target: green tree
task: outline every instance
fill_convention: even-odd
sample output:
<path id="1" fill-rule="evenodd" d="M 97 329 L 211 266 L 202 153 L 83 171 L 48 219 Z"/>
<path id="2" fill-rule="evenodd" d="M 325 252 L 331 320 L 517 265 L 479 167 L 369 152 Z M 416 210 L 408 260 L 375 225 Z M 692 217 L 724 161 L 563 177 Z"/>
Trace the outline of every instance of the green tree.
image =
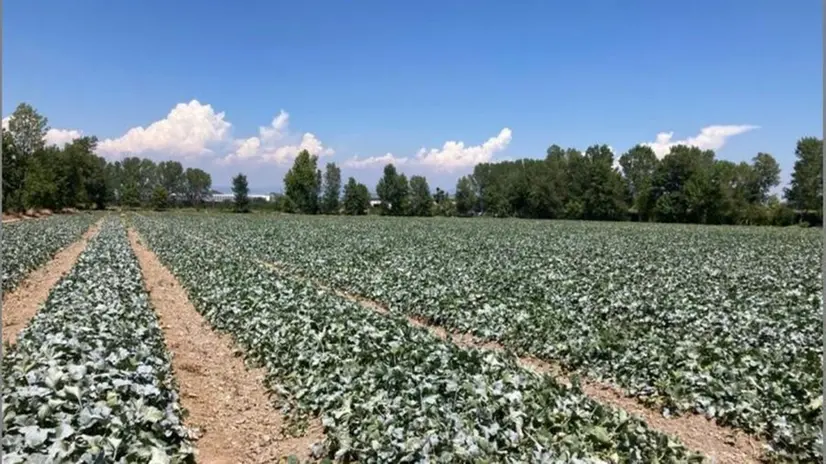
<path id="1" fill-rule="evenodd" d="M 185 194 L 186 178 L 185 180 L 184 169 L 181 163 L 177 161 L 165 161 L 158 163 L 156 170 L 157 174 L 157 180 L 159 185 L 164 187 L 169 194 L 176 198 Z"/>
<path id="2" fill-rule="evenodd" d="M 440 204 L 444 202 L 449 200 L 449 194 L 445 191 L 438 187 L 437 187 L 435 192 L 433 196 L 434 201 L 438 204 Z"/>
<path id="3" fill-rule="evenodd" d="M 139 206 L 141 201 L 140 192 L 140 158 L 136 157 L 126 157 L 121 161 L 120 170 L 120 178 L 122 194 L 122 203 L 127 206 L 134 207 Z"/>
<path id="4" fill-rule="evenodd" d="M 246 213 L 250 211 L 249 205 L 250 203 L 248 182 L 246 176 L 240 173 L 232 179 L 233 185 L 232 190 L 234 194 L 234 208 L 235 212 Z"/>
<path id="5" fill-rule="evenodd" d="M 457 215 L 456 207 L 453 201 L 448 200 L 442 203 L 436 205 L 435 209 L 434 214 L 441 216 L 448 217 L 453 217 Z"/>
<path id="6" fill-rule="evenodd" d="M 508 199 L 511 188 L 509 184 L 508 173 L 515 164 L 508 162 L 501 163 L 483 163 L 475 166 L 472 175 L 468 177 L 470 189 L 474 192 L 474 204 L 471 210 L 464 212 L 464 208 L 459 205 L 460 201 L 458 187 L 456 192 L 457 210 L 460 215 L 478 211 L 483 214 L 500 217 L 510 215 L 511 207 Z"/>
<path id="7" fill-rule="evenodd" d="M 153 190 L 152 198 L 151 203 L 153 208 L 157 211 L 163 211 L 168 208 L 169 198 L 168 192 L 164 186 L 158 185 Z"/>
<path id="8" fill-rule="evenodd" d="M 359 183 L 351 176 L 344 188 L 343 201 L 344 212 L 348 215 L 361 215 L 365 214 L 370 204 L 370 197 L 368 189 L 364 184 Z"/>
<path id="9" fill-rule="evenodd" d="M 28 162 L 24 180 L 24 190 L 23 199 L 25 208 L 42 208 L 57 209 L 59 204 L 58 179 L 60 151 L 55 145 L 38 151 L 31 156 Z"/>
<path id="10" fill-rule="evenodd" d="M 450 217 L 456 215 L 456 208 L 448 193 L 437 186 L 433 199 L 435 201 L 434 214 L 441 216 Z"/>
<path id="11" fill-rule="evenodd" d="M 587 175 L 588 180 L 583 193 L 584 215 L 586 219 L 601 220 L 621 220 L 628 208 L 624 201 L 626 194 L 624 188 L 624 184 L 620 175 L 613 167 L 613 153 L 607 145 L 593 145 L 587 149 L 585 154 Z"/>
<path id="12" fill-rule="evenodd" d="M 780 168 L 774 157 L 769 154 L 760 152 L 753 158 L 752 163 L 753 178 L 751 179 L 750 192 L 750 201 L 753 203 L 766 204 L 768 200 L 770 190 L 778 185 L 780 181 Z"/>
<path id="13" fill-rule="evenodd" d="M 795 161 L 789 187 L 785 191 L 785 196 L 791 206 L 799 211 L 812 211 L 822 218 L 822 184 L 823 174 L 822 170 L 823 156 L 823 140 L 813 137 L 804 137 L 797 142 L 795 153 L 797 160 Z"/>
<path id="14" fill-rule="evenodd" d="M 652 182 L 652 199 L 654 206 L 654 215 L 658 221 L 669 222 L 700 222 L 708 212 L 704 192 L 710 192 L 712 178 L 710 172 L 714 164 L 714 151 L 683 145 L 678 145 L 671 148 L 669 153 L 658 163 Z"/>
<path id="15" fill-rule="evenodd" d="M 546 160 L 525 159 L 523 163 L 522 176 L 525 180 L 526 188 L 526 195 L 523 210 L 524 217 L 541 218 L 555 218 L 561 216 L 562 202 L 557 188 L 558 176 L 554 169 L 554 165 Z"/>
<path id="16" fill-rule="evenodd" d="M 20 152 L 15 148 L 13 136 L 10 131 L 2 130 L 2 206 L 4 211 L 21 211 L 24 209 L 23 198 L 24 181 L 26 173 L 26 160 Z"/>
<path id="17" fill-rule="evenodd" d="M 323 184 L 323 197 L 321 202 L 322 210 L 325 214 L 338 214 L 340 206 L 341 184 L 341 170 L 333 163 L 327 163 L 325 170 Z"/>
<path id="18" fill-rule="evenodd" d="M 197 208 L 201 206 L 204 200 L 211 191 L 212 181 L 210 174 L 198 168 L 187 168 L 184 175 L 186 183 L 185 190 L 187 199 L 189 203 Z"/>
<path id="19" fill-rule="evenodd" d="M 140 198 L 138 190 L 136 185 L 132 184 L 126 184 L 123 188 L 123 192 L 121 202 L 122 205 L 130 207 L 136 207 L 140 206 Z"/>
<path id="20" fill-rule="evenodd" d="M 109 188 L 109 184 L 106 177 L 106 168 L 107 162 L 104 158 L 92 155 L 89 160 L 88 170 L 85 179 L 85 188 L 87 196 L 87 201 L 94 205 L 96 209 L 100 210 L 104 209 L 112 197 Z"/>
<path id="21" fill-rule="evenodd" d="M 709 201 L 709 216 L 706 222 L 721 224 L 743 224 L 749 222 L 749 217 L 754 215 L 749 202 L 749 191 L 753 176 L 751 166 L 744 162 L 738 164 L 725 160 L 715 160 L 712 170 L 710 190 L 705 193 Z"/>
<path id="22" fill-rule="evenodd" d="M 145 158 L 140 160 L 139 169 L 139 190 L 142 203 L 148 203 L 155 186 L 159 185 L 157 166 L 155 162 L 150 159 Z"/>
<path id="23" fill-rule="evenodd" d="M 130 195 L 134 192 L 138 198 L 138 202 L 142 204 L 149 204 L 155 186 L 159 185 L 157 175 L 157 167 L 152 160 L 135 157 L 125 157 L 121 164 L 121 175 L 124 188 L 130 190 Z"/>
<path id="24" fill-rule="evenodd" d="M 646 221 L 651 218 L 653 207 L 651 195 L 652 182 L 658 163 L 656 155 L 650 147 L 642 145 L 636 145 L 620 157 L 619 162 L 625 179 L 627 183 L 633 213 L 637 213 L 642 221 Z"/>
<path id="25" fill-rule="evenodd" d="M 545 162 L 548 167 L 547 181 L 552 191 L 549 204 L 549 209 L 552 213 L 551 217 L 564 217 L 565 213 L 564 209 L 568 198 L 567 152 L 557 145 L 553 145 L 546 150 L 546 155 Z"/>
<path id="26" fill-rule="evenodd" d="M 714 195 L 720 192 L 713 181 L 710 166 L 697 171 L 688 179 L 683 187 L 682 193 L 685 199 L 686 209 L 680 222 L 699 223 L 704 224 L 716 222 L 709 217 L 716 212 L 715 205 L 717 199 Z"/>
<path id="27" fill-rule="evenodd" d="M 19 152 L 24 157 L 30 156 L 45 147 L 45 137 L 49 129 L 47 118 L 41 115 L 30 105 L 26 103 L 20 103 L 12 114 L 9 121 L 9 130 L 13 137 L 14 145 Z"/>
<path id="28" fill-rule="evenodd" d="M 58 189 L 57 208 L 88 206 L 96 202 L 91 196 L 90 189 L 100 190 L 106 187 L 99 184 L 104 183 L 103 174 L 100 170 L 99 158 L 94 154 L 97 144 L 97 138 L 93 136 L 77 138 L 57 152 L 57 174 Z M 105 190 L 95 193 L 105 195 Z M 102 203 L 105 199 L 100 199 Z"/>
<path id="29" fill-rule="evenodd" d="M 585 202 L 584 198 L 590 182 L 589 164 L 588 161 L 579 150 L 570 148 L 565 151 L 565 177 L 566 193 L 564 207 L 564 217 L 571 219 L 583 219 L 586 215 Z"/>
<path id="30" fill-rule="evenodd" d="M 785 226 L 792 225 L 795 220 L 795 215 L 794 210 L 785 203 L 781 202 L 776 195 L 772 195 L 767 202 L 768 215 L 770 220 L 770 225 L 781 226 Z"/>
<path id="31" fill-rule="evenodd" d="M 123 172 L 120 160 L 110 163 L 106 163 L 105 168 L 105 178 L 107 194 L 107 201 L 116 204 L 121 204 L 123 193 Z"/>
<path id="32" fill-rule="evenodd" d="M 381 202 L 381 211 L 382 215 L 386 215 L 401 216 L 406 214 L 409 202 L 409 186 L 406 176 L 397 172 L 395 167 L 392 163 L 385 166 L 382 177 L 379 181 L 376 188 L 376 192 Z"/>
<path id="33" fill-rule="evenodd" d="M 317 157 L 312 155 L 306 150 L 302 150 L 296 158 L 292 167 L 286 174 L 284 178 L 285 190 L 285 195 L 290 198 L 298 212 L 306 214 L 317 214 L 319 207 L 320 173 L 317 169 Z"/>
<path id="34" fill-rule="evenodd" d="M 649 147 L 635 146 L 619 158 L 620 172 L 614 167 L 612 151 L 605 145 L 593 145 L 584 152 L 551 144 L 543 158 L 476 164 L 471 175 L 459 178 L 454 201 L 439 187 L 432 197 L 424 176 L 407 177 L 388 164 L 375 190 L 381 200 L 382 215 L 444 215 L 480 213 L 495 216 L 620 220 L 630 211 L 644 220 L 725 224 L 790 224 L 798 215 L 809 221 L 822 216 L 822 139 L 807 136 L 797 142 L 795 168 L 783 202 L 769 193 L 779 184 L 779 165 L 771 155 L 759 152 L 750 163 L 716 160 L 713 151 L 677 145 L 660 161 Z M 185 200 L 198 208 L 211 190 L 211 176 L 200 169 L 186 169 L 177 161 L 160 162 L 133 157 L 110 163 L 95 154 L 97 138 L 83 136 L 61 147 L 45 145 L 49 121 L 26 103 L 19 104 L 3 133 L 3 209 L 86 207 L 104 208 L 110 202 L 129 206 L 158 205 L 159 192 Z M 341 174 L 336 164 L 328 163 L 323 174 L 317 167 L 317 158 L 303 150 L 284 179 L 286 192 L 276 205 L 280 210 L 309 213 L 338 211 L 342 203 L 347 214 L 364 214 L 371 200 L 367 188 L 351 177 L 344 189 L 344 200 L 340 200 Z M 239 203 L 244 211 L 251 202 L 247 192 Z"/>
<path id="35" fill-rule="evenodd" d="M 285 195 L 278 195 L 274 202 L 274 207 L 276 211 L 287 213 L 295 213 L 296 209 L 295 205 L 290 198 Z"/>
<path id="36" fill-rule="evenodd" d="M 97 144 L 96 136 L 76 138 L 62 148 L 54 145 L 39 149 L 27 157 L 23 186 L 23 203 L 28 208 L 47 208 L 55 210 L 66 208 L 86 208 L 91 207 L 104 208 L 108 197 L 105 175 L 106 160 L 94 154 Z"/>
<path id="37" fill-rule="evenodd" d="M 433 207 L 434 203 L 430 191 L 429 186 L 425 177 L 416 175 L 410 178 L 410 191 L 409 214 L 413 216 L 431 216 L 433 212 Z"/>
<path id="38" fill-rule="evenodd" d="M 457 214 L 464 216 L 471 215 L 475 211 L 477 204 L 477 196 L 471 178 L 468 176 L 463 176 L 458 180 L 455 195 L 456 208 Z"/>

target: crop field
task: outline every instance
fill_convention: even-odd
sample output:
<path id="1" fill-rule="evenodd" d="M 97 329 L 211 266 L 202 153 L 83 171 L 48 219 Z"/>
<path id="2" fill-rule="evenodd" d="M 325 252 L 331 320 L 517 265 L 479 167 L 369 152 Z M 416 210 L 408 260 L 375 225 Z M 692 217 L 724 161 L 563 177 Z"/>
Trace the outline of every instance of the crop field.
<path id="1" fill-rule="evenodd" d="M 131 227 L 181 284 L 195 309 L 215 331 L 230 335 L 250 365 L 263 368 L 263 385 L 297 433 L 317 419 L 323 427 L 323 440 L 313 445 L 313 458 L 347 462 L 701 462 L 707 449 L 689 447 L 640 418 L 590 396 L 574 381 L 572 385 L 525 368 L 518 357 L 531 357 L 620 390 L 638 402 L 669 417 L 703 414 L 711 425 L 743 431 L 766 444 L 763 460 L 782 462 L 813 462 L 821 459 L 821 244 L 818 230 L 509 220 L 313 217 L 257 215 L 143 213 L 109 217 L 13 345 L 4 351 L 3 387 L 4 415 L 3 462 L 192 462 L 198 446 L 186 426 L 185 398 L 179 395 L 170 353 L 125 230 Z M 422 324 L 496 344 L 512 352 L 466 346 L 422 328 Z M 71 242 L 92 223 L 86 218 L 50 242 Z M 58 227 L 47 221 L 32 221 L 30 234 L 43 234 Z M 55 251 L 42 243 L 31 269 Z M 23 256 L 4 243 L 4 256 Z M 13 246 L 33 246 L 20 239 Z"/>
<path id="2" fill-rule="evenodd" d="M 691 456 L 673 440 L 653 432 L 623 412 L 604 408 L 575 391 L 518 368 L 512 361 L 492 353 L 462 350 L 398 320 L 384 316 L 305 284 L 283 279 L 274 271 L 255 265 L 239 254 L 190 239 L 172 224 L 137 218 L 138 230 L 190 291 L 201 311 L 216 328 L 232 333 L 254 359 L 268 368 L 268 380 L 285 397 L 295 398 L 294 416 L 321 415 L 334 457 L 369 462 L 416 462 L 427 459 L 445 462 L 506 459 L 511 462 L 565 462 L 577 458 L 584 462 L 616 461 L 661 462 L 690 460 Z"/>
<path id="3" fill-rule="evenodd" d="M 766 439 L 776 459 L 820 459 L 821 434 L 820 415 L 822 285 L 820 271 L 821 242 L 818 230 L 766 228 L 480 220 L 425 220 L 372 218 L 250 217 L 216 216 L 209 218 L 183 215 L 152 219 L 177 233 L 218 242 L 239 254 L 278 263 L 287 270 L 384 303 L 394 311 L 423 318 L 433 324 L 495 340 L 516 351 L 559 362 L 566 368 L 615 384 L 668 415 L 693 412 Z"/>
<path id="4" fill-rule="evenodd" d="M 73 269 L 53 290 L 48 300 L 11 349 L 4 350 L 3 369 L 3 406 L 4 416 L 3 463 L 92 462 L 183 462 L 191 452 L 171 376 L 168 355 L 154 314 L 148 305 L 140 272 L 120 221 L 109 218 L 81 256 Z"/>
<path id="5" fill-rule="evenodd" d="M 3 265 L 2 290 L 7 292 L 15 288 L 26 275 L 34 269 L 43 264 L 60 249 L 78 239 L 82 233 L 87 229 L 98 216 L 92 215 L 57 215 L 45 219 L 14 222 L 2 225 L 2 261 Z"/>

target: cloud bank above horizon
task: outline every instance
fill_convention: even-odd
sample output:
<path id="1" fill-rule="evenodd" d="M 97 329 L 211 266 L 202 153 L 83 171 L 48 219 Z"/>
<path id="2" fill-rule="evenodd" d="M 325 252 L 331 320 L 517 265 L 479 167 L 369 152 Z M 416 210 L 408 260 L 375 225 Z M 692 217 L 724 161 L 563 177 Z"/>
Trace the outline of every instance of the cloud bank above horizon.
<path id="1" fill-rule="evenodd" d="M 70 143 L 74 140 L 83 136 L 82 131 L 51 128 L 47 130 L 45 137 L 46 145 L 52 145 L 63 146 Z M 2 130 L 8 130 L 11 117 L 7 115 L 7 117 L 2 118 Z"/>
<path id="2" fill-rule="evenodd" d="M 671 148 L 678 145 L 682 145 L 695 146 L 704 150 L 718 150 L 723 147 L 729 138 L 754 130 L 759 129 L 759 126 L 753 125 L 711 125 L 701 129 L 700 133 L 694 136 L 679 140 L 672 141 L 675 132 L 661 132 L 657 134 L 654 141 L 641 143 L 641 145 L 650 147 L 660 159 L 670 152 Z"/>
<path id="3" fill-rule="evenodd" d="M 435 148 L 431 149 L 421 148 L 414 157 L 398 157 L 390 153 L 380 156 L 364 158 L 354 157 L 344 161 L 342 166 L 354 168 L 366 168 L 381 167 L 389 163 L 400 165 L 413 164 L 450 171 L 458 169 L 472 167 L 480 163 L 490 162 L 495 154 L 505 150 L 512 139 L 512 130 L 506 127 L 501 130 L 499 134 L 476 146 L 467 146 L 461 141 L 448 141 L 439 149 Z"/>
<path id="4" fill-rule="evenodd" d="M 219 166 L 264 164 L 289 166 L 300 151 L 305 150 L 321 158 L 331 158 L 337 153 L 312 132 L 294 132 L 290 130 L 290 113 L 281 109 L 266 126 L 260 126 L 255 137 L 235 137 L 233 133 L 234 126 L 227 118 L 225 113 L 216 111 L 212 106 L 194 99 L 188 102 L 175 105 L 166 116 L 147 125 L 130 128 L 122 136 L 100 140 L 97 153 L 109 159 L 131 156 L 159 155 L 174 159 L 191 160 L 207 160 Z M 494 161 L 495 156 L 507 150 L 513 138 L 513 131 L 505 126 L 499 133 L 474 146 L 458 140 L 448 140 L 439 148 L 421 148 L 411 156 L 401 156 L 391 153 L 365 157 L 354 156 L 336 161 L 343 167 L 354 169 L 379 169 L 390 163 L 400 166 L 412 166 L 448 172 L 471 168 L 477 164 Z M 720 150 L 730 138 L 759 128 L 759 126 L 747 125 L 712 125 L 701 128 L 697 135 L 674 141 L 674 132 L 659 132 L 653 141 L 638 142 L 650 147 L 660 159 L 675 145 L 690 145 L 705 149 Z M 46 144 L 62 146 L 85 134 L 82 130 L 50 128 L 46 135 Z M 9 116 L 2 119 L 3 128 L 8 129 Z"/>

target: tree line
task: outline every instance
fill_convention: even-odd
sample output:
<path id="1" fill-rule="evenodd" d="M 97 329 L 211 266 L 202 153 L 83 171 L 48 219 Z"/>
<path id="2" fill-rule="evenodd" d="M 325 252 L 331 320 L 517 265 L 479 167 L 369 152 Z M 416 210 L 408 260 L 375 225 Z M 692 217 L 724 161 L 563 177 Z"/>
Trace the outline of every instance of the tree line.
<path id="1" fill-rule="evenodd" d="M 417 174 L 409 178 L 392 164 L 386 165 L 375 189 L 379 201 L 378 214 L 394 216 L 467 216 L 478 215 L 527 218 L 599 220 L 627 220 L 712 224 L 787 225 L 803 220 L 812 223 L 822 223 L 822 138 L 804 137 L 799 140 L 795 150 L 796 160 L 790 184 L 783 192 L 783 199 L 770 193 L 780 183 L 780 168 L 773 155 L 757 153 L 749 163 L 716 159 L 714 151 L 683 145 L 673 146 L 665 157 L 659 158 L 649 146 L 634 146 L 617 159 L 620 169 L 615 168 L 613 151 L 606 145 L 594 145 L 583 151 L 551 145 L 544 158 L 477 164 L 472 173 L 458 179 L 453 198 L 439 187 L 432 194 L 426 178 Z M 279 210 L 309 214 L 365 214 L 371 209 L 368 188 L 351 177 L 346 184 L 341 206 L 339 202 L 341 171 L 334 163 L 327 163 L 324 175 L 317 167 L 317 158 L 303 151 L 283 180 L 287 189 L 276 205 Z"/>
<path id="2" fill-rule="evenodd" d="M 68 208 L 104 208 L 108 205 L 165 208 L 171 204 L 200 206 L 211 192 L 212 180 L 210 174 L 198 168 L 185 168 L 178 161 L 164 161 L 156 164 L 153 160 L 134 157 L 127 157 L 119 161 L 109 161 L 95 154 L 98 140 L 93 136 L 80 137 L 62 147 L 47 144 L 48 120 L 28 104 L 22 103 L 15 110 L 2 134 L 2 203 L 4 212 L 20 212 L 30 209 L 49 209 L 57 211 Z"/>
<path id="3" fill-rule="evenodd" d="M 342 186 L 341 169 L 334 163 L 327 163 L 322 173 L 316 157 L 302 150 L 283 179 L 285 192 L 267 206 L 280 211 L 308 214 L 377 214 L 397 216 L 484 216 L 557 219 L 624 220 L 716 224 L 786 225 L 803 220 L 812 223 L 822 223 L 822 138 L 804 137 L 797 142 L 791 182 L 781 196 L 770 194 L 780 181 L 780 167 L 772 155 L 758 152 L 748 163 L 716 159 L 714 151 L 681 145 L 671 147 L 669 153 L 659 159 L 649 146 L 638 145 L 621 154 L 615 164 L 614 154 L 607 145 L 593 145 L 584 151 L 552 145 L 543 158 L 477 164 L 471 173 L 458 179 L 453 197 L 439 187 L 432 192 L 426 178 L 420 175 L 408 177 L 388 163 L 374 190 L 379 204 L 372 208 L 369 188 L 352 177 Z M 26 209 L 103 208 L 109 205 L 163 209 L 172 205 L 199 207 L 213 193 L 211 176 L 199 168 L 185 168 L 177 161 L 158 162 L 133 156 L 111 162 L 95 154 L 97 138 L 81 137 L 62 147 L 46 144 L 48 121 L 27 103 L 21 103 L 12 115 L 3 136 L 3 211 L 22 211 Z M 247 177 L 240 173 L 233 178 L 234 210 L 241 212 L 251 210 Z"/>
<path id="4" fill-rule="evenodd" d="M 548 150 L 544 159 L 530 159 L 477 165 L 471 174 L 460 179 L 457 184 L 456 199 L 458 213 L 531 218 L 606 220 L 632 220 L 682 223 L 780 225 L 790 224 L 800 215 L 819 222 L 822 217 L 822 139 L 807 137 L 799 140 L 796 149 L 797 160 L 789 187 L 784 192 L 785 202 L 771 192 L 780 182 L 780 169 L 775 159 L 768 153 L 757 153 L 749 163 L 716 159 L 713 151 L 682 145 L 673 146 L 661 160 L 649 146 L 636 145 L 618 158 L 619 169 L 615 169 L 613 153 L 607 145 L 594 145 L 582 152 L 553 145 Z"/>

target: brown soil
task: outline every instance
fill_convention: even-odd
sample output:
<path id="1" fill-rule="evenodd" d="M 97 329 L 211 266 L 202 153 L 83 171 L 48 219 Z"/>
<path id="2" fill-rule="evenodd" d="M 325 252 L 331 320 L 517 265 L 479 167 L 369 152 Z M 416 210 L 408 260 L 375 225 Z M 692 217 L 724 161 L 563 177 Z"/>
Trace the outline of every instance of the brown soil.
<path id="1" fill-rule="evenodd" d="M 49 209 L 30 209 L 25 212 L 25 216 L 30 218 L 34 218 L 47 217 L 52 215 L 53 211 Z"/>
<path id="2" fill-rule="evenodd" d="M 727 464 L 758 463 L 763 452 L 763 445 L 757 438 L 735 429 L 720 426 L 698 414 L 687 414 L 680 416 L 667 418 L 660 413 L 643 405 L 634 398 L 626 395 L 617 387 L 580 376 L 580 382 L 583 392 L 589 397 L 601 403 L 621 409 L 644 420 L 652 429 L 677 438 L 688 448 L 709 457 L 714 463 Z M 430 324 L 418 318 L 405 316 L 409 323 L 427 330 L 436 337 L 456 344 L 461 347 L 491 350 L 501 352 L 507 351 L 504 346 L 495 342 L 481 340 L 469 334 L 453 333 L 441 327 Z M 571 385 L 570 377 L 561 366 L 530 356 L 517 357 L 519 365 L 536 373 L 550 375 L 556 382 Z M 378 302 L 337 290 L 333 290 L 336 294 L 374 310 L 384 314 L 390 314 L 389 309 Z"/>
<path id="3" fill-rule="evenodd" d="M 152 305 L 157 312 L 167 345 L 172 354 L 172 367 L 178 383 L 182 406 L 189 412 L 184 423 L 196 431 L 198 462 L 219 464 L 248 463 L 272 463 L 294 454 L 302 463 L 311 458 L 310 446 L 324 440 L 323 429 L 319 421 L 312 421 L 303 437 L 293 437 L 283 433 L 285 425 L 282 414 L 269 399 L 263 384 L 264 369 L 248 369 L 241 357 L 235 355 L 236 350 L 232 337 L 213 331 L 187 298 L 187 294 L 175 277 L 141 241 L 134 230 L 129 230 L 129 238 L 141 267 Z"/>
<path id="4" fill-rule="evenodd" d="M 15 222 L 21 220 L 21 215 L 16 213 L 2 213 L 2 223 L 8 223 Z"/>
<path id="5" fill-rule="evenodd" d="M 755 437 L 735 429 L 719 426 L 712 421 L 698 414 L 687 414 L 676 417 L 665 417 L 660 413 L 643 405 L 634 398 L 626 395 L 617 387 L 580 376 L 580 382 L 583 392 L 589 397 L 601 403 L 621 409 L 644 420 L 652 429 L 677 438 L 688 448 L 706 456 L 716 463 L 731 464 L 758 463 L 763 452 L 763 443 Z M 418 318 L 405 316 L 410 324 L 427 330 L 433 335 L 443 340 L 450 341 L 462 347 L 492 350 L 500 352 L 507 351 L 505 347 L 496 342 L 480 340 L 469 334 L 453 333 L 441 327 L 429 324 Z M 561 366 L 533 357 L 525 356 L 516 358 L 521 366 L 537 373 L 550 375 L 558 382 L 571 385 L 570 377 Z M 380 303 L 314 282 L 317 286 L 363 306 L 383 314 L 390 314 L 389 309 Z M 271 268 L 282 269 L 276 265 L 268 263 Z"/>
<path id="6" fill-rule="evenodd" d="M 25 220 L 40 219 L 38 218 L 48 217 L 54 214 L 56 213 L 51 210 L 47 209 L 30 209 L 22 213 L 2 213 L 2 223 L 5 224 Z M 79 210 L 72 208 L 65 208 L 56 212 L 58 214 L 75 214 L 79 213 Z"/>
<path id="7" fill-rule="evenodd" d="M 99 221 L 87 230 L 80 239 L 57 253 L 48 263 L 33 271 L 12 291 L 3 296 L 2 313 L 2 339 L 12 344 L 15 343 L 20 332 L 37 312 L 39 308 L 47 299 L 51 290 L 72 268 L 89 241 L 98 232 L 101 222 Z"/>
<path id="8" fill-rule="evenodd" d="M 659 412 L 647 407 L 632 397 L 627 396 L 619 387 L 580 376 L 580 383 L 585 394 L 589 397 L 601 403 L 622 409 L 646 422 L 652 429 L 679 439 L 690 450 L 703 454 L 717 464 L 732 464 L 759 463 L 765 449 L 762 441 L 739 430 L 720 426 L 701 415 L 688 413 L 680 416 L 665 417 Z M 410 324 L 425 329 L 438 338 L 449 341 L 466 348 L 486 349 L 501 352 L 507 351 L 504 346 L 496 342 L 480 340 L 469 334 L 453 333 L 439 326 L 433 325 L 416 317 L 404 316 Z M 288 275 L 281 263 L 257 260 L 259 264 L 282 273 L 289 278 L 308 281 L 323 290 L 330 292 L 382 314 L 390 314 L 391 310 L 381 303 L 331 287 L 315 279 L 309 279 L 303 276 Z M 517 358 L 520 365 L 525 368 L 537 373 L 550 375 L 558 382 L 570 385 L 570 377 L 560 365 L 529 356 Z M 196 236 L 192 237 L 224 249 L 222 245 Z"/>

